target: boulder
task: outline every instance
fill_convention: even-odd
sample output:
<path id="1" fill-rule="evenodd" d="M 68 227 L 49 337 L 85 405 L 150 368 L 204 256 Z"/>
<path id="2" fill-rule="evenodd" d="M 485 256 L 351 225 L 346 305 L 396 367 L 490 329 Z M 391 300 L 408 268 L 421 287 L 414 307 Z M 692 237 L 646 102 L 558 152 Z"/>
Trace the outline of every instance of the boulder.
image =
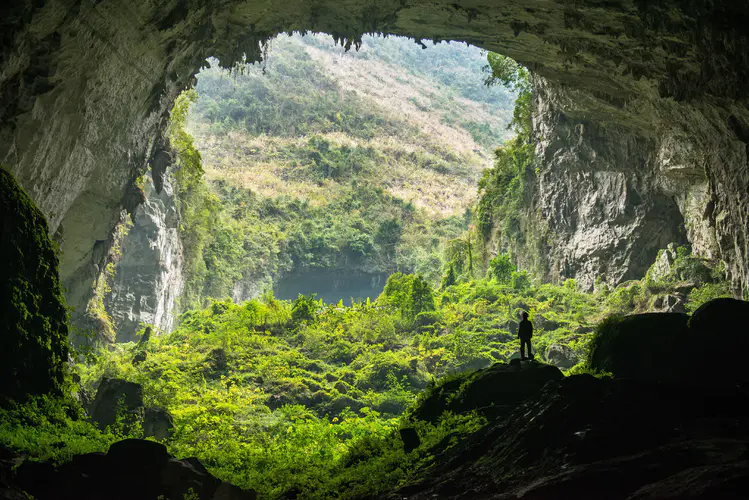
<path id="1" fill-rule="evenodd" d="M 26 461 L 19 467 L 17 477 L 18 485 L 39 500 L 56 499 L 74 499 L 89 500 L 105 498 L 121 500 L 138 498 L 147 499 L 166 498 L 170 499 L 197 498 L 203 500 L 253 500 L 257 497 L 254 491 L 241 489 L 221 481 L 210 474 L 196 458 L 177 460 L 169 455 L 164 445 L 151 441 L 135 439 L 127 439 L 112 444 L 107 453 L 92 453 L 75 457 L 69 462 L 56 468 L 51 463 Z"/>
<path id="2" fill-rule="evenodd" d="M 749 373 L 740 363 L 715 361 L 749 351 L 749 302 L 725 298 L 712 300 L 700 307 L 691 318 L 683 314 L 665 313 L 655 313 L 609 318 L 601 323 L 592 340 L 588 363 L 591 368 L 611 373 L 618 378 L 631 378 L 641 380 L 655 380 L 671 384 L 706 385 L 712 386 L 731 385 L 741 382 L 749 382 Z"/>
<path id="3" fill-rule="evenodd" d="M 92 419 L 102 431 L 117 421 L 118 413 L 122 412 L 131 423 L 142 422 L 144 410 L 142 386 L 138 384 L 120 379 L 112 379 L 104 377 L 99 385 L 90 413 Z"/>
<path id="4" fill-rule="evenodd" d="M 161 472 L 159 482 L 164 492 L 165 498 L 184 498 L 185 494 L 191 491 L 200 498 L 213 498 L 214 493 L 222 482 L 214 477 L 200 464 L 196 467 L 192 462 L 169 458 Z"/>
<path id="5" fill-rule="evenodd" d="M 174 429 L 174 424 L 173 419 L 170 413 L 164 409 L 152 408 L 146 408 L 144 414 L 143 425 L 144 437 L 153 437 L 160 440 L 168 439 L 173 435 Z"/>
<path id="6" fill-rule="evenodd" d="M 399 431 L 401 439 L 404 445 L 404 450 L 407 454 L 420 446 L 421 442 L 418 434 L 415 428 L 411 427 L 407 427 L 409 428 L 404 428 Z"/>
<path id="7" fill-rule="evenodd" d="M 548 363 L 562 369 L 568 369 L 574 366 L 579 362 L 579 358 L 570 347 L 556 344 L 551 344 L 548 348 L 545 356 Z"/>
<path id="8" fill-rule="evenodd" d="M 680 347 L 691 342 L 687 326 L 688 316 L 683 314 L 667 313 L 649 313 L 622 317 L 611 317 L 601 322 L 591 341 L 591 348 L 588 359 L 589 367 L 600 371 L 612 373 L 616 377 L 646 380 L 659 380 L 669 382 L 678 382 L 685 375 L 678 354 Z"/>
<path id="9" fill-rule="evenodd" d="M 716 362 L 716 360 L 725 360 L 737 356 L 742 356 L 749 351 L 749 302 L 728 298 L 720 298 L 707 302 L 695 311 L 689 322 L 689 328 L 693 338 L 688 354 L 690 372 L 697 377 L 696 382 L 713 385 L 734 384 L 738 382 L 749 382 L 749 371 L 739 362 Z"/>
<path id="10" fill-rule="evenodd" d="M 538 393 L 544 385 L 551 381 L 558 381 L 564 377 L 559 368 L 535 362 L 513 364 L 497 363 L 490 367 L 449 380 L 433 389 L 430 394 L 413 410 L 411 418 L 436 423 L 445 410 L 460 414 L 473 410 L 492 416 L 500 415 L 510 411 L 529 397 Z"/>
<path id="11" fill-rule="evenodd" d="M 656 297 L 652 307 L 653 312 L 676 313 L 684 314 L 686 311 L 683 296 L 679 293 L 674 294 L 668 294 Z"/>
<path id="12" fill-rule="evenodd" d="M 710 337 L 732 338 L 731 342 L 749 340 L 749 302 L 730 298 L 718 298 L 705 303 L 696 310 L 689 321 L 689 328 L 697 334 Z"/>

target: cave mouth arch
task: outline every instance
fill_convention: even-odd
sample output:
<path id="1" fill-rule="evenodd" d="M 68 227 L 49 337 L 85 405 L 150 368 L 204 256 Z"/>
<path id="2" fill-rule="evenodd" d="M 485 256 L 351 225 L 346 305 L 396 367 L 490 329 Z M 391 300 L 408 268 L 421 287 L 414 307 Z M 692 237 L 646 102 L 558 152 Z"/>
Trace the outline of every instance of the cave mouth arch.
<path id="1" fill-rule="evenodd" d="M 745 146 L 733 131 L 749 124 L 749 54 L 744 28 L 749 20 L 747 6 L 725 0 L 706 9 L 671 1 L 568 5 L 560 3 L 510 1 L 491 6 L 433 0 L 421 2 L 353 0 L 349 2 L 280 3 L 237 1 L 205 5 L 179 0 L 158 4 L 147 1 L 127 3 L 110 0 L 85 5 L 61 0 L 40 6 L 7 4 L 0 9 L 3 31 L 0 52 L 1 65 L 0 156 L 44 212 L 63 251 L 61 273 L 70 305 L 81 308 L 102 265 L 120 209 L 132 212 L 141 201 L 134 182 L 163 149 L 162 136 L 174 98 L 188 85 L 206 57 L 217 56 L 227 67 L 246 56 L 251 60 L 262 57 L 262 43 L 282 32 L 309 31 L 330 33 L 345 45 L 355 46 L 363 33 L 375 32 L 412 37 L 417 40 L 459 40 L 512 57 L 538 75 L 537 100 L 543 110 L 568 122 L 598 125 L 600 134 L 631 146 L 627 158 L 619 158 L 619 172 L 637 168 L 658 178 L 659 188 L 675 197 L 702 252 L 724 259 L 737 294 L 749 287 L 749 231 L 747 224 L 749 173 Z M 574 169 L 562 161 L 566 153 L 594 138 L 573 134 L 567 127 L 548 127 L 541 145 L 545 160 L 557 168 Z"/>

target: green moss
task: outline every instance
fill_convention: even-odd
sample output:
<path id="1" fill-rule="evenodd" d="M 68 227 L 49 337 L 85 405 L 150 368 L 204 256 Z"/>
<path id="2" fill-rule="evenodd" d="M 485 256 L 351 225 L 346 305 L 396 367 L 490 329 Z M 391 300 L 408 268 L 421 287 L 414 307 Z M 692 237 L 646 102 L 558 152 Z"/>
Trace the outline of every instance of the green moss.
<path id="1" fill-rule="evenodd" d="M 0 166 L 0 258 L 3 264 L 0 268 L 0 313 L 5 331 L 0 336 L 0 394 L 11 397 L 22 397 L 30 394 L 59 393 L 65 378 L 68 353 L 68 335 L 67 310 L 58 275 L 58 259 L 55 246 L 49 237 L 45 217 L 8 171 Z"/>

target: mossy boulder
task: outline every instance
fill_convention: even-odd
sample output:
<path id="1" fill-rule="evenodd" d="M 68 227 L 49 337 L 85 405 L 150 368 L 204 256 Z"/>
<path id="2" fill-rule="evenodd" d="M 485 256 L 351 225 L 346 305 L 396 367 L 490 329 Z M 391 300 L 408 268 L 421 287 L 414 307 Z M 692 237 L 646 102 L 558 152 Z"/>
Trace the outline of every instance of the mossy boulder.
<path id="1" fill-rule="evenodd" d="M 630 378 L 642 380 L 660 380 L 670 382 L 676 382 L 684 377 L 682 354 L 682 347 L 690 342 L 688 327 L 688 315 L 673 313 L 649 313 L 620 317 L 616 316 L 608 318 L 599 325 L 591 341 L 588 362 L 589 366 L 596 370 L 610 373 L 619 378 Z"/>
<path id="2" fill-rule="evenodd" d="M 30 198 L 18 184 L 11 173 L 0 166 L 0 294 L 0 317 L 2 321 L 0 336 L 0 395 L 17 398 L 32 394 L 59 393 L 64 381 L 69 350 L 68 339 L 67 308 L 58 276 L 58 258 L 55 247 L 49 237 L 46 219 Z"/>
<path id="3" fill-rule="evenodd" d="M 532 362 L 530 363 L 511 365 L 503 363 L 497 363 L 487 368 L 449 378 L 442 383 L 430 389 L 415 407 L 411 414 L 413 419 L 436 423 L 445 411 L 461 414 L 474 410 L 489 416 L 494 417 L 508 413 L 528 398 L 539 393 L 548 382 L 561 380 L 564 376 L 559 369 L 550 365 Z"/>
<path id="4" fill-rule="evenodd" d="M 100 382 L 95 399 L 89 410 L 93 422 L 102 430 L 117 423 L 118 417 L 124 417 L 123 423 L 129 430 L 143 422 L 144 414 L 143 390 L 141 385 L 121 379 L 104 377 Z"/>
<path id="5" fill-rule="evenodd" d="M 741 355 L 749 350 L 749 302 L 732 299 L 721 298 L 710 301 L 699 308 L 690 319 L 686 314 L 654 313 L 608 318 L 600 324 L 592 340 L 588 358 L 589 367 L 600 371 L 609 372 L 617 378 L 630 378 L 640 380 L 654 380 L 671 384 L 706 385 L 732 385 L 736 383 L 749 381 L 749 374 L 740 362 L 730 361 L 731 356 Z"/>

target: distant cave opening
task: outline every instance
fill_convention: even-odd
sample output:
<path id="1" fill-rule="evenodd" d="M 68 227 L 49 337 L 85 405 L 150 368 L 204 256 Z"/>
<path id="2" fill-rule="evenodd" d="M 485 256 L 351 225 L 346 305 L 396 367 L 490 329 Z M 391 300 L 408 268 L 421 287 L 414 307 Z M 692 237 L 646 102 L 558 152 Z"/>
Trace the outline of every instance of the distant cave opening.
<path id="1" fill-rule="evenodd" d="M 326 303 L 374 300 L 382 291 L 388 276 L 394 272 L 417 273 L 438 285 L 444 270 L 445 246 L 469 228 L 479 180 L 493 162 L 493 150 L 516 134 L 509 128 L 517 91 L 500 85 L 490 86 L 486 52 L 466 44 L 444 42 L 427 47 L 408 38 L 365 36 L 359 49 L 347 51 L 326 34 L 295 34 L 268 41 L 262 63 L 242 64 L 226 71 L 212 58 L 197 75 L 195 87 L 178 98 L 167 133 L 173 158 L 165 176 L 160 162 L 151 161 L 151 169 L 139 183 L 147 201 L 135 212 L 134 225 L 125 236 L 105 308 L 118 328 L 117 339 L 130 340 L 143 323 L 154 323 L 167 332 L 174 323 L 169 313 L 204 306 L 208 297 L 230 297 L 237 303 L 272 292 L 280 299 L 293 300 L 300 294 L 315 294 Z"/>

